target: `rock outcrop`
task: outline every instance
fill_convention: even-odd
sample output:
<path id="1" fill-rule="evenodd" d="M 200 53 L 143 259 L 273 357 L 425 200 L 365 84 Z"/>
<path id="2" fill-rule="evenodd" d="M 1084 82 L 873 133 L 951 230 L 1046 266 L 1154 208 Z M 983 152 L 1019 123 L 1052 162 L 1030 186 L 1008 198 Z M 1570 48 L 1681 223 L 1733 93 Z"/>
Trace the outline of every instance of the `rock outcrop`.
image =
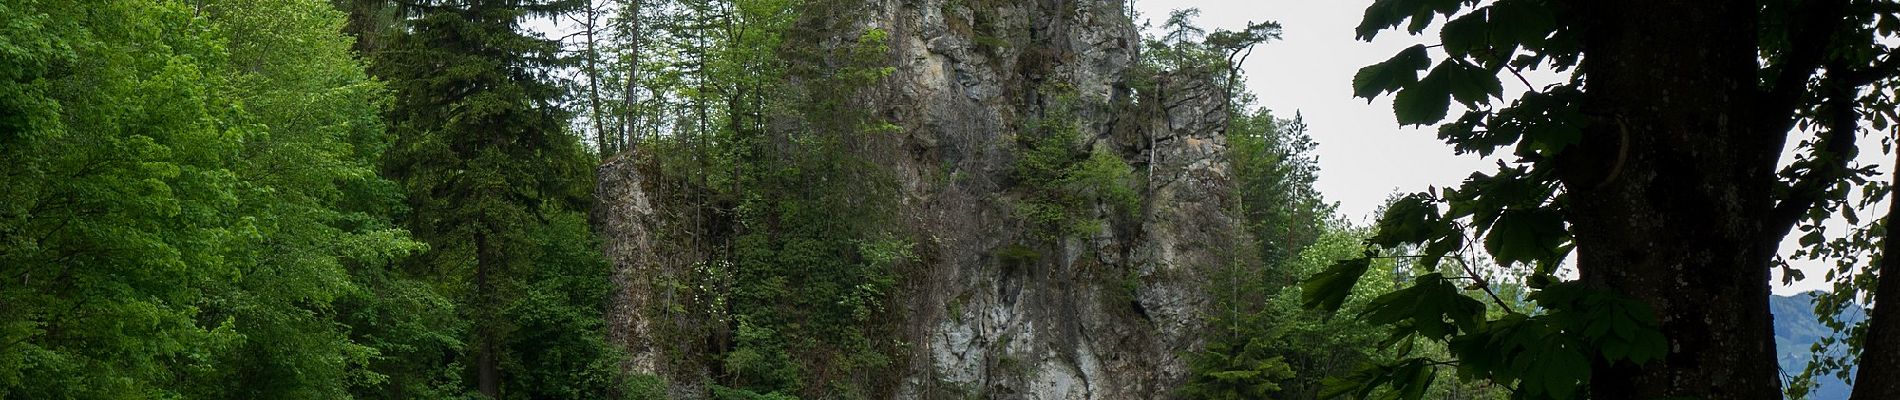
<path id="1" fill-rule="evenodd" d="M 889 32 L 895 72 L 881 88 L 889 120 L 904 129 L 865 155 L 896 176 L 902 189 L 896 202 L 925 265 L 903 269 L 894 309 L 907 351 L 893 356 L 900 377 L 887 395 L 898 398 L 1103 399 L 1168 398 L 1186 381 L 1188 354 L 1200 346 L 1208 273 L 1230 261 L 1244 237 L 1230 206 L 1234 199 L 1224 139 L 1226 92 L 1204 76 L 1147 72 L 1138 67 L 1139 37 L 1124 3 L 1087 0 L 886 0 L 870 23 Z M 704 346 L 692 343 L 697 321 L 651 306 L 661 298 L 681 295 L 656 282 L 672 282 L 692 268 L 694 240 L 664 206 L 691 200 L 647 179 L 639 158 L 610 159 L 602 167 L 596 221 L 619 285 L 610 317 L 612 337 L 632 354 L 629 369 L 670 377 L 682 398 L 698 390 L 690 386 L 708 376 L 705 365 L 670 365 L 665 361 Z M 1126 215 L 1099 204 L 1092 213 L 1108 223 L 1091 237 L 1036 238 L 1010 207 L 1020 194 L 1010 173 L 1019 147 L 1014 138 L 1028 122 L 1041 117 L 1060 101 L 1078 122 L 1078 148 L 1111 154 L 1133 167 L 1139 210 Z M 662 345 L 654 338 L 681 338 L 682 343 Z M 1071 93 L 1058 101 L 1047 87 Z"/>

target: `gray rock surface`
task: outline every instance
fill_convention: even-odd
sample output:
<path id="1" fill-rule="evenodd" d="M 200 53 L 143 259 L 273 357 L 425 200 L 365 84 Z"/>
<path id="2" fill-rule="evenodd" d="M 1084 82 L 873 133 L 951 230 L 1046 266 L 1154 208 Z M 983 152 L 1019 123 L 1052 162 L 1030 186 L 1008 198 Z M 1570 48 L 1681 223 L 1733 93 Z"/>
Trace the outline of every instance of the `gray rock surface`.
<path id="1" fill-rule="evenodd" d="M 890 119 L 905 131 L 866 149 L 901 182 L 900 214 L 916 239 L 922 265 L 903 269 L 896 307 L 908 353 L 893 355 L 902 377 L 889 396 L 910 399 L 1168 399 L 1186 381 L 1186 355 L 1200 346 L 1207 274 L 1230 260 L 1241 230 L 1229 212 L 1232 186 L 1226 157 L 1224 93 L 1206 78 L 1162 73 L 1135 77 L 1139 38 L 1122 2 L 1082 0 L 884 0 L 870 23 L 890 32 L 895 72 L 882 88 Z M 663 289 L 693 263 L 691 237 L 663 237 L 691 218 L 655 208 L 666 188 L 642 180 L 638 161 L 628 157 L 603 164 L 596 221 L 619 286 L 610 318 L 612 336 L 633 355 L 629 368 L 682 382 L 707 377 L 704 365 L 668 365 L 668 348 L 691 349 L 691 344 L 659 345 L 648 338 L 698 332 L 693 320 L 652 306 L 658 296 L 678 296 Z M 1092 237 L 1038 243 L 1009 206 L 1018 195 L 1010 176 L 1019 128 L 1052 106 L 1043 89 L 1053 84 L 1072 88 L 1082 147 L 1119 156 L 1134 168 L 1141 209 L 1132 216 L 1113 215 L 1102 205 L 1094 212 L 1110 224 Z M 1027 245 L 1039 254 L 1034 263 L 1009 263 L 997 256 L 1005 247 Z M 1136 93 L 1135 78 L 1154 82 L 1149 93 Z"/>

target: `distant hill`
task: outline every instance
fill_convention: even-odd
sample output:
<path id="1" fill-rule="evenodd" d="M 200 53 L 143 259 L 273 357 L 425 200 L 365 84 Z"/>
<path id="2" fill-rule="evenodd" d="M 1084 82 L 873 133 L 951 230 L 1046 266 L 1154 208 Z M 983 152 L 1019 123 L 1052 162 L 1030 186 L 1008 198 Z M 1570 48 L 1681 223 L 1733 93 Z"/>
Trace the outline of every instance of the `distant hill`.
<path id="1" fill-rule="evenodd" d="M 1834 335 L 1831 329 L 1819 322 L 1818 316 L 1813 312 L 1812 301 L 1815 294 L 1811 292 L 1788 296 L 1773 296 L 1771 300 L 1771 311 L 1774 316 L 1774 327 L 1780 367 L 1788 375 L 1796 374 L 1803 370 L 1811 356 L 1809 347 L 1823 338 Z M 1814 400 L 1846 400 L 1849 396 L 1852 387 L 1832 375 L 1818 378 L 1818 387 L 1808 398 Z M 1865 311 L 1857 306 L 1843 312 L 1845 319 L 1855 322 L 1865 317 Z"/>

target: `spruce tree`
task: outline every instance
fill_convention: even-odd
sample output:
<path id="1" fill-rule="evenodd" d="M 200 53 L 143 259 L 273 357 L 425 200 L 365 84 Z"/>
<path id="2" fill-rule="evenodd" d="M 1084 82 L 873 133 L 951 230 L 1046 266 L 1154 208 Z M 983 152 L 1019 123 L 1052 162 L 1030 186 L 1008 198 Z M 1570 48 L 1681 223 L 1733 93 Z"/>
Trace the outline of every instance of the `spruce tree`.
<path id="1" fill-rule="evenodd" d="M 548 71 L 559 66 L 558 43 L 523 30 L 525 19 L 570 11 L 579 3 L 519 1 L 431 1 L 410 5 L 412 18 L 375 57 L 376 69 L 396 93 L 387 121 L 398 139 L 385 161 L 386 173 L 398 181 L 409 195 L 408 227 L 432 249 L 411 262 L 412 274 L 435 277 L 470 323 L 460 365 L 471 368 L 478 391 L 488 397 L 588 397 L 584 390 L 529 383 L 552 380 L 550 373 L 600 383 L 597 365 L 607 352 L 598 332 L 603 287 L 605 266 L 587 244 L 591 238 L 579 213 L 588 203 L 590 157 L 564 126 L 570 115 L 556 104 L 565 93 Z M 504 393 L 504 383 L 516 381 L 523 393 Z"/>

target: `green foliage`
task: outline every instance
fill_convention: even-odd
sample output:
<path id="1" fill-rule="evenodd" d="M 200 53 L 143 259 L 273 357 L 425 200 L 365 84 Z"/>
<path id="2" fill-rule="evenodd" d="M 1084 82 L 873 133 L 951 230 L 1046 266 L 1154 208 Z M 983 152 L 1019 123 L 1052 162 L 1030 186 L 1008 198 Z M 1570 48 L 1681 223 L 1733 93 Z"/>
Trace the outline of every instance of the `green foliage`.
<path id="1" fill-rule="evenodd" d="M 745 388 L 757 388 L 775 392 L 783 390 L 794 391 L 803 387 L 801 380 L 803 373 L 783 347 L 786 338 L 781 337 L 776 330 L 750 323 L 745 316 L 741 316 L 737 333 L 739 345 L 736 349 L 725 354 L 723 366 L 724 370 L 733 375 L 731 380 L 734 386 Z"/>
<path id="2" fill-rule="evenodd" d="M 832 398 L 871 398 L 893 386 L 894 319 L 890 300 L 898 283 L 896 269 L 918 258 L 912 238 L 895 223 L 896 180 L 874 161 L 881 156 L 865 150 L 900 128 L 876 113 L 870 88 L 896 71 L 889 63 L 891 32 L 859 23 L 870 4 L 854 0 L 692 0 L 656 10 L 648 20 L 663 21 L 642 36 L 649 47 L 640 83 L 654 89 L 653 107 L 638 117 L 668 129 L 641 146 L 660 172 L 654 181 L 667 183 L 668 207 L 677 207 L 691 237 L 705 244 L 693 277 L 672 287 L 691 296 L 669 305 L 707 324 L 706 332 L 683 333 L 719 338 L 718 346 L 694 361 L 716 366 L 711 393 L 715 398 L 787 398 L 792 395 Z"/>
<path id="3" fill-rule="evenodd" d="M 607 273 L 581 212 L 590 204 L 592 158 L 565 128 L 568 114 L 553 104 L 563 94 L 560 84 L 545 74 L 559 43 L 526 34 L 519 25 L 526 17 L 568 11 L 572 2 L 494 2 L 423 3 L 372 59 L 377 73 L 396 93 L 387 117 L 397 140 L 383 163 L 385 172 L 397 180 L 407 195 L 405 222 L 418 238 L 430 243 L 430 250 L 405 262 L 404 274 L 434 282 L 433 290 L 453 300 L 455 316 L 466 321 L 436 335 L 457 339 L 463 345 L 424 353 L 434 359 L 407 359 L 435 382 L 471 383 L 486 395 L 507 398 L 598 398 L 612 392 L 618 379 L 615 354 L 601 336 Z M 399 397 L 411 389 L 392 385 L 388 390 Z"/>
<path id="4" fill-rule="evenodd" d="M 651 375 L 638 374 L 626 378 L 624 391 L 626 400 L 668 400 L 665 383 L 658 377 Z"/>
<path id="5" fill-rule="evenodd" d="M 1278 356 L 1271 356 L 1271 344 L 1260 338 L 1253 338 L 1236 348 L 1224 342 L 1211 343 L 1203 352 L 1204 356 L 1195 358 L 1190 364 L 1190 370 L 1198 371 L 1181 391 L 1185 397 L 1195 399 L 1255 399 L 1268 397 L 1281 389 L 1277 382 L 1294 377 L 1294 370 Z"/>
<path id="6" fill-rule="evenodd" d="M 1011 176 L 1026 193 L 1013 205 L 1017 215 L 1029 223 L 1035 235 L 1044 240 L 1094 236 L 1107 226 L 1107 217 L 1125 217 L 1133 214 L 1140 206 L 1140 195 L 1133 186 L 1135 172 L 1120 156 L 1101 149 L 1079 149 L 1082 140 L 1077 121 L 1068 105 L 1056 105 L 1016 137 L 1020 146 Z M 1073 104 L 1073 94 L 1056 89 L 1056 104 Z M 1098 212 L 1098 205 L 1109 212 Z"/>
<path id="7" fill-rule="evenodd" d="M 1217 308 L 1208 313 L 1210 327 L 1217 328 L 1209 338 L 1208 347 L 1189 360 L 1193 373 L 1184 394 L 1189 398 L 1232 398 L 1244 388 L 1278 388 L 1269 396 L 1245 394 L 1239 398 L 1318 398 L 1328 380 L 1353 373 L 1368 363 L 1384 362 L 1402 357 L 1443 353 L 1440 348 L 1407 344 L 1395 350 L 1391 343 L 1381 343 L 1387 332 L 1384 328 L 1356 318 L 1328 318 L 1328 314 L 1305 310 L 1301 304 L 1303 295 L 1311 291 L 1295 285 L 1259 293 L 1278 279 L 1298 279 L 1319 273 L 1340 260 L 1353 260 L 1362 255 L 1366 230 L 1329 225 L 1316 240 L 1272 270 L 1275 276 L 1237 268 L 1218 272 L 1212 280 L 1223 283 L 1236 282 L 1242 290 L 1214 290 Z M 1340 299 L 1342 310 L 1356 315 L 1371 306 L 1374 299 L 1393 291 L 1393 279 L 1365 279 Z M 1393 277 L 1400 267 L 1391 259 L 1366 260 L 1364 274 L 1373 277 Z M 1454 391 L 1469 396 L 1491 392 L 1483 387 L 1448 387 L 1439 384 L 1439 391 Z M 1453 372 L 1446 368 L 1431 372 L 1448 381 Z M 1272 372 L 1282 363 L 1292 374 Z M 1262 371 L 1256 374 L 1226 373 L 1239 370 Z"/>
<path id="8" fill-rule="evenodd" d="M 1005 266 L 1013 268 L 1023 268 L 1034 264 L 1041 259 L 1041 254 L 1031 247 L 1019 244 L 1013 244 L 1004 246 L 997 251 L 997 259 Z"/>
<path id="9" fill-rule="evenodd" d="M 1352 258 L 1339 260 L 1331 267 L 1304 280 L 1302 286 L 1304 297 L 1302 303 L 1304 307 L 1316 309 L 1326 312 L 1334 312 L 1343 306 L 1345 300 L 1371 265 L 1371 258 Z"/>
<path id="10" fill-rule="evenodd" d="M 1415 45 L 1404 50 L 1386 61 L 1363 68 L 1355 75 L 1353 80 L 1354 96 L 1369 98 L 1399 90 L 1418 81 L 1418 71 L 1426 69 L 1431 64 L 1424 45 Z"/>
<path id="11" fill-rule="evenodd" d="M 1247 240 L 1229 248 L 1231 262 L 1211 275 L 1208 290 L 1215 300 L 1207 312 L 1209 327 L 1215 328 L 1205 347 L 1191 355 L 1189 380 L 1179 393 L 1190 399 L 1263 398 L 1312 398 L 1319 394 L 1322 378 L 1347 373 L 1361 363 L 1385 357 L 1376 347 L 1377 329 L 1359 320 L 1331 319 L 1301 309 L 1302 289 L 1291 282 L 1323 272 L 1325 266 L 1362 254 L 1363 233 L 1333 221 L 1332 210 L 1312 188 L 1318 172 L 1313 143 L 1301 118 L 1279 119 L 1263 108 L 1246 112 L 1230 112 L 1226 132 L 1235 198 L 1233 213 L 1240 223 L 1233 235 Z M 1278 37 L 1279 25 L 1271 22 L 1251 24 L 1248 30 L 1206 32 L 1191 23 L 1195 11 L 1176 12 L 1167 24 L 1168 36 L 1148 39 L 1142 64 L 1148 68 L 1238 87 L 1242 78 L 1235 67 L 1253 46 Z M 1369 298 L 1390 289 L 1389 283 L 1341 288 L 1331 307 L 1362 307 Z M 1334 281 L 1351 286 L 1359 276 L 1378 269 L 1389 276 L 1393 263 L 1358 259 L 1351 274 Z M 1253 96 L 1234 90 L 1228 103 L 1231 110 L 1251 109 Z"/>
<path id="12" fill-rule="evenodd" d="M 512 330 L 501 345 L 511 356 L 502 360 L 502 369 L 510 373 L 505 384 L 513 389 L 509 396 L 539 399 L 592 399 L 613 392 L 619 377 L 615 347 L 603 338 L 605 303 L 611 288 L 607 268 L 581 214 L 576 211 L 549 216 L 549 221 L 530 234 L 540 242 L 534 258 L 541 261 L 524 281 L 517 298 L 506 304 L 500 314 L 511 323 Z"/>
<path id="13" fill-rule="evenodd" d="M 1514 144 L 1519 161 L 1500 165 L 1496 174 L 1473 174 L 1460 188 L 1403 195 L 1385 209 L 1362 257 L 1344 261 L 1305 282 L 1306 307 L 1333 312 L 1364 274 L 1367 265 L 1385 257 L 1402 257 L 1422 269 L 1409 287 L 1380 296 L 1356 314 L 1368 323 L 1392 327 L 1387 343 L 1400 344 L 1400 359 L 1374 364 L 1330 384 L 1325 397 L 1422 399 L 1436 380 L 1428 371 L 1455 365 L 1462 380 L 1494 382 L 1512 388 L 1514 398 L 1566 399 L 1583 397 L 1594 365 L 1643 364 L 1660 358 L 1666 349 L 1655 318 L 1645 305 L 1609 292 L 1555 279 L 1556 268 L 1574 246 L 1549 158 L 1579 141 L 1585 119 L 1577 107 L 1579 81 L 1528 91 L 1510 107 L 1492 108 L 1491 101 L 1504 95 L 1499 73 L 1538 68 L 1567 69 L 1578 65 L 1577 38 L 1563 19 L 1564 5 L 1535 0 L 1508 0 L 1495 2 L 1381 1 L 1369 7 L 1357 35 L 1367 41 L 1383 30 L 1401 26 L 1417 35 L 1441 15 L 1452 19 L 1439 31 L 1446 57 L 1435 64 L 1425 45 L 1407 48 L 1388 60 L 1362 68 L 1353 80 L 1354 94 L 1367 99 L 1393 93 L 1394 115 L 1401 124 L 1429 125 L 1443 122 L 1455 101 L 1471 111 L 1440 127 L 1438 134 L 1460 153 L 1488 154 Z M 1500 285 L 1499 274 L 1523 276 L 1522 299 L 1536 302 L 1532 309 L 1510 294 L 1521 287 Z M 1438 354 L 1413 354 L 1420 340 L 1444 351 Z M 1480 254 L 1496 261 L 1497 266 L 1477 264 Z M 1508 268 L 1527 266 L 1521 273 Z"/>
<path id="14" fill-rule="evenodd" d="M 8 124 L 0 149 L 6 160 L 0 230 L 0 265 L 9 281 L 3 292 L 8 304 L 0 318 L 5 355 L 0 361 L 0 391 L 11 397 L 81 396 L 95 398 L 131 397 L 141 393 L 176 393 L 165 383 L 165 361 L 181 356 L 209 357 L 232 347 L 238 335 L 226 324 L 198 325 L 193 308 L 199 297 L 193 288 L 174 282 L 203 282 L 231 275 L 232 266 L 196 261 L 216 260 L 228 221 L 181 219 L 208 215 L 234 197 L 222 150 L 236 145 L 212 126 L 200 70 L 171 48 L 134 52 L 137 47 L 161 44 L 154 38 L 168 26 L 188 23 L 187 12 L 175 4 L 122 5 L 91 10 L 77 3 L 31 4 L 7 2 L 8 14 L 30 16 L 6 22 L 6 88 Z M 173 36 L 181 51 L 202 50 L 213 38 L 200 34 Z M 211 146 L 179 146 L 200 139 Z"/>
<path id="15" fill-rule="evenodd" d="M 1328 395 L 1364 398 L 1387 385 L 1402 398 L 1419 398 L 1435 380 L 1421 377 L 1419 369 L 1455 364 L 1463 380 L 1480 379 L 1513 387 L 1519 397 L 1560 399 L 1579 398 L 1591 372 L 1591 363 L 1644 363 L 1661 358 L 1666 348 L 1655 317 L 1644 304 L 1600 290 L 1588 289 L 1576 282 L 1553 283 L 1534 275 L 1530 299 L 1538 307 L 1522 313 L 1487 286 L 1490 278 L 1481 275 L 1448 275 L 1436 272 L 1420 275 L 1407 287 L 1377 297 L 1356 313 L 1366 323 L 1393 327 L 1385 343 L 1401 344 L 1400 356 L 1408 356 L 1415 340 L 1442 344 L 1455 363 L 1428 356 L 1372 365 L 1329 385 Z M 1308 308 L 1336 308 L 1334 299 L 1347 293 L 1379 253 L 1368 249 L 1368 255 L 1346 260 L 1307 281 Z M 1405 209 L 1419 198 L 1409 196 L 1388 208 L 1384 227 L 1402 226 L 1402 222 L 1428 219 L 1435 211 Z M 1498 308 L 1489 308 L 1469 293 L 1476 291 L 1491 297 Z M 1462 255 L 1457 260 L 1465 274 L 1474 273 Z M 1424 257 L 1445 257 L 1428 248 Z M 1473 282 L 1465 288 L 1453 283 L 1460 280 Z M 1381 233 L 1406 231 L 1402 229 L 1381 229 Z M 1497 224 L 1509 224 L 1510 219 L 1500 218 Z"/>
<path id="16" fill-rule="evenodd" d="M 415 284 L 387 277 L 387 264 L 424 247 L 387 221 L 400 193 L 374 173 L 373 163 L 387 144 L 376 115 L 384 93 L 351 57 L 348 38 L 336 33 L 343 18 L 322 1 L 88 2 L 0 2 L 0 11 L 10 16 L 0 31 L 0 153 L 8 162 L 0 182 L 0 273 L 14 283 L 0 289 L 6 302 L 0 321 L 0 398 L 341 398 L 394 378 L 382 364 L 389 356 L 427 345 L 434 326 L 379 329 L 377 323 L 440 316 L 424 307 L 397 315 L 362 311 L 414 304 L 439 305 L 440 298 L 426 292 L 383 297 L 389 288 Z"/>
<path id="17" fill-rule="evenodd" d="M 777 392 L 762 394 L 747 390 L 730 388 L 722 386 L 715 385 L 711 387 L 712 399 L 717 400 L 797 400 L 797 397 Z"/>
<path id="18" fill-rule="evenodd" d="M 1280 39 L 1281 27 L 1279 23 L 1271 21 L 1248 23 L 1246 28 L 1238 31 L 1216 30 L 1211 33 L 1193 23 L 1200 14 L 1200 10 L 1191 8 L 1172 11 L 1161 28 L 1165 32 L 1159 37 L 1144 36 L 1143 41 L 1142 58 L 1137 66 L 1147 74 L 1165 73 L 1172 75 L 1196 77 L 1225 88 L 1231 102 L 1229 110 L 1247 110 L 1252 97 L 1239 89 L 1241 80 L 1240 66 L 1257 45 Z M 1151 82 L 1142 82 L 1148 78 L 1138 73 L 1134 86 L 1138 91 L 1150 90 Z"/>
<path id="19" fill-rule="evenodd" d="M 338 301 L 337 308 L 342 322 L 352 328 L 352 339 L 379 349 L 366 366 L 374 375 L 352 388 L 351 398 L 411 398 L 424 399 L 461 398 L 468 391 L 462 380 L 463 369 L 458 365 L 443 363 L 465 349 L 465 338 L 459 332 L 466 332 L 469 322 L 455 313 L 457 304 L 438 290 L 434 284 L 394 270 L 378 269 L 361 269 L 356 272 L 366 289 Z"/>
<path id="20" fill-rule="evenodd" d="M 1231 165 L 1243 223 L 1256 242 L 1257 257 L 1263 265 L 1279 265 L 1287 262 L 1320 235 L 1333 210 L 1317 193 L 1313 186 L 1317 179 L 1318 163 L 1313 152 L 1316 145 L 1308 135 L 1303 119 L 1298 113 L 1290 120 L 1277 118 L 1265 109 L 1256 109 L 1253 113 L 1232 115 L 1227 128 L 1228 160 Z M 1235 105 L 1244 108 L 1249 98 L 1236 94 Z"/>

